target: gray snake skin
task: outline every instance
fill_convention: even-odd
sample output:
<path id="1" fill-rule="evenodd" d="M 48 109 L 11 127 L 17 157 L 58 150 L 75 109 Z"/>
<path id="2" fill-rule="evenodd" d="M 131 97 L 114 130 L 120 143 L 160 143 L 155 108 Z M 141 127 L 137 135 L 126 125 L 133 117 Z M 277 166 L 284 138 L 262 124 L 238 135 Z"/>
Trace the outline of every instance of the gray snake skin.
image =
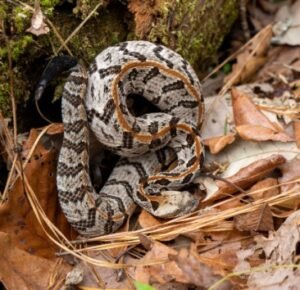
<path id="1" fill-rule="evenodd" d="M 191 65 L 178 54 L 163 46 L 144 41 L 129 41 L 106 49 L 95 58 L 88 71 L 81 64 L 74 67 L 65 85 L 62 100 L 62 112 L 64 127 L 63 143 L 59 156 L 57 175 L 57 185 L 60 204 L 69 222 L 80 234 L 89 236 L 106 234 L 116 231 L 133 212 L 138 205 L 156 217 L 165 218 L 176 217 L 192 211 L 198 206 L 198 200 L 186 187 L 191 183 L 199 171 L 203 157 L 203 151 L 199 131 L 202 121 L 204 109 L 200 83 Z M 92 186 L 89 174 L 89 129 L 91 129 L 100 142 L 121 157 L 100 192 L 96 192 Z M 160 109 L 160 113 L 150 113 L 135 118 L 127 107 L 126 98 L 129 94 L 141 95 Z"/>

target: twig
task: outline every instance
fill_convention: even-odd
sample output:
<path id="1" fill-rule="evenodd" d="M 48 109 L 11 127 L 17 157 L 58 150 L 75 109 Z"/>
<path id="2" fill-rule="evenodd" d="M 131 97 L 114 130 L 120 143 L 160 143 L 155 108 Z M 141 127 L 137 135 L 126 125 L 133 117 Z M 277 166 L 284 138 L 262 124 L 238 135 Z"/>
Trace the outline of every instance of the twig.
<path id="1" fill-rule="evenodd" d="M 3 34 L 6 44 L 7 49 L 8 65 L 9 84 L 9 88 L 10 92 L 9 92 L 11 103 L 12 114 L 13 124 L 13 140 L 10 145 L 8 149 L 8 152 L 13 152 L 13 158 L 12 167 L 8 177 L 2 197 L 4 201 L 6 198 L 9 186 L 9 183 L 12 178 L 15 167 L 18 160 L 19 154 L 19 150 L 17 140 L 17 120 L 16 105 L 14 91 L 14 82 L 12 66 L 12 60 L 10 44 L 9 40 L 6 34 L 5 33 L 5 29 L 4 22 L 2 19 Z M 6 127 L 5 125 L 4 128 Z"/>
<path id="2" fill-rule="evenodd" d="M 43 119 L 48 123 L 50 123 L 48 124 L 54 123 L 44 115 L 40 109 L 38 102 L 38 101 L 35 97 L 35 104 L 37 111 L 42 118 Z"/>
<path id="3" fill-rule="evenodd" d="M 7 49 L 8 65 L 8 70 L 10 86 L 10 91 L 9 95 L 10 95 L 12 109 L 13 119 L 13 134 L 14 146 L 17 146 L 17 122 L 16 109 L 16 105 L 14 93 L 14 83 L 12 67 L 12 61 L 11 52 L 10 43 L 5 33 L 4 20 L 2 23 L 3 31 L 3 35 L 5 39 Z"/>
<path id="4" fill-rule="evenodd" d="M 88 268 L 92 275 L 95 281 L 101 289 L 105 289 L 105 283 L 101 277 L 99 272 L 98 274 L 95 268 L 95 265 L 94 265 L 87 263 L 84 261 L 85 266 Z"/>
<path id="5" fill-rule="evenodd" d="M 5 202 L 5 201 L 7 198 L 9 187 L 15 171 L 14 169 L 16 165 L 16 162 L 18 158 L 17 154 L 15 154 L 12 164 L 11 169 L 9 172 L 8 178 L 7 178 L 5 186 L 3 193 L 1 197 L 1 202 Z"/>
<path id="6" fill-rule="evenodd" d="M 65 42 L 60 34 L 53 23 L 48 19 L 46 17 L 46 21 L 53 30 L 55 34 L 61 43 L 61 47 L 59 48 L 63 48 L 62 47 L 66 49 L 66 50 L 70 56 L 74 56 L 73 55 L 71 51 L 67 45 L 67 43 Z M 56 51 L 56 55 L 58 54 L 61 49 L 59 49 Z"/>
<path id="7" fill-rule="evenodd" d="M 219 180 L 222 181 L 227 184 L 233 187 L 238 191 L 243 192 L 241 193 L 247 194 L 247 192 L 243 189 L 234 183 L 225 178 L 209 173 L 201 173 L 201 176 L 203 176 L 211 178 L 215 180 Z M 230 194 L 229 196 L 231 196 Z"/>

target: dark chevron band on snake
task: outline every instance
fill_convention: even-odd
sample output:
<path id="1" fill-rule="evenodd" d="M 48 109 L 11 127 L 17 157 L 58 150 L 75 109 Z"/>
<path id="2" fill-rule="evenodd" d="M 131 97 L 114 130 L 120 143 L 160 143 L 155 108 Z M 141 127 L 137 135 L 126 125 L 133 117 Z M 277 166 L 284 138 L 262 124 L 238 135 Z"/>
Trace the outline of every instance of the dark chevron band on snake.
<path id="1" fill-rule="evenodd" d="M 144 41 L 130 41 L 108 48 L 98 55 L 88 71 L 80 64 L 74 67 L 65 85 L 62 100 L 62 112 L 64 127 L 63 143 L 59 156 L 57 175 L 57 183 L 59 198 L 62 209 L 68 220 L 77 231 L 83 235 L 101 235 L 116 231 L 134 211 L 137 205 L 158 217 L 165 218 L 177 217 L 195 210 L 199 200 L 185 188 L 198 175 L 203 157 L 203 151 L 199 131 L 202 121 L 204 109 L 200 83 L 191 65 L 178 54 L 163 46 Z M 93 188 L 89 174 L 89 128 L 93 131 L 98 140 L 105 146 L 121 156 L 107 181 L 99 193 Z M 126 97 L 130 94 L 140 94 L 160 109 L 160 113 L 151 113 L 136 117 L 131 114 L 127 106 Z"/>

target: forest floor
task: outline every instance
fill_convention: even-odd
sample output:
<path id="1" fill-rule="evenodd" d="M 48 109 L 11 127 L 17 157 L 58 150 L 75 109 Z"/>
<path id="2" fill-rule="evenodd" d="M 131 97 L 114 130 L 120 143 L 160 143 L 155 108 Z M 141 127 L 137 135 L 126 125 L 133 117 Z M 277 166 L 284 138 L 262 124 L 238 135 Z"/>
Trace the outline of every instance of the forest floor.
<path id="1" fill-rule="evenodd" d="M 222 61 L 201 80 L 205 99 L 205 115 L 201 133 L 206 150 L 202 173 L 194 182 L 204 194 L 197 211 L 178 218 L 167 220 L 157 219 L 144 210 L 135 213 L 117 233 L 91 238 L 81 238 L 68 224 L 58 204 L 55 178 L 57 160 L 63 129 L 62 123 L 52 123 L 43 127 L 31 128 L 30 132 L 17 135 L 17 110 L 12 106 L 12 118 L 6 118 L 0 113 L 1 182 L 0 227 L 0 280 L 4 289 L 181 289 L 298 289 L 300 284 L 299 248 L 300 238 L 300 1 L 270 1 L 260 0 L 247 3 L 245 15 L 241 14 L 222 47 L 220 53 Z M 112 171 L 112 162 L 107 159 L 104 165 L 105 175 Z M 13 102 L 13 73 L 11 73 L 10 91 Z M 40 29 L 46 29 L 45 24 L 40 24 Z"/>

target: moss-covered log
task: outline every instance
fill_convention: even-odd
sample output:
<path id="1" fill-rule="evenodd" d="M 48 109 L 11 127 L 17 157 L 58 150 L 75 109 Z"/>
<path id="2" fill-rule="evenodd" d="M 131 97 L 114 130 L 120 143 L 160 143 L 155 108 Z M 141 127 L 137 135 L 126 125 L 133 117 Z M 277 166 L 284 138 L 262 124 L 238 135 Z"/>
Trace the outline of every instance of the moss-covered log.
<path id="1" fill-rule="evenodd" d="M 202 64 L 215 59 L 217 51 L 237 16 L 238 0 L 133 0 L 127 1 L 107 0 L 101 2 L 100 7 L 75 35 L 67 45 L 74 56 L 81 59 L 88 64 L 98 53 L 106 47 L 121 41 L 133 39 L 144 39 L 163 44 L 172 48 L 181 54 L 191 62 L 198 72 L 203 68 Z M 51 56 L 55 55 L 62 44 L 57 35 L 51 27 L 49 33 L 37 37 L 25 31 L 30 27 L 30 20 L 33 14 L 34 0 L 12 1 L 3 0 L 0 4 L 0 31 L 4 32 L 0 36 L 0 109 L 6 116 L 10 115 L 8 64 L 8 58 L 7 43 L 10 48 L 13 64 L 14 86 L 14 93 L 19 106 L 23 106 L 30 97 L 45 65 Z M 46 17 L 51 20 L 63 39 L 66 39 L 91 12 L 95 6 L 99 4 L 99 0 L 80 0 L 76 1 L 50 0 L 40 0 L 41 9 Z M 68 53 L 64 49 L 62 53 Z"/>

